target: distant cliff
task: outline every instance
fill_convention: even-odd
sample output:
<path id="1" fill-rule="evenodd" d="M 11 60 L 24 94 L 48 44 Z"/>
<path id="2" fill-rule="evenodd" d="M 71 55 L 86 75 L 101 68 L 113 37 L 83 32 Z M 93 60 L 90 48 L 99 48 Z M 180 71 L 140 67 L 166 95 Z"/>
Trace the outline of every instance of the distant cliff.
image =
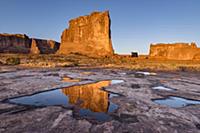
<path id="1" fill-rule="evenodd" d="M 48 40 L 36 39 L 32 39 L 31 48 L 31 49 L 30 53 L 35 54 L 52 54 L 57 53 L 55 52 L 59 49 L 60 43 L 57 42 L 52 40 Z"/>
<path id="2" fill-rule="evenodd" d="M 69 28 L 64 30 L 61 37 L 61 45 L 58 54 L 63 54 L 78 53 L 93 56 L 100 56 L 113 55 L 114 51 L 112 45 L 111 36 L 110 25 L 110 21 L 109 12 L 107 11 L 105 12 L 94 12 L 91 14 L 87 16 L 83 16 L 70 20 L 69 24 Z"/>
<path id="3" fill-rule="evenodd" d="M 27 35 L 23 34 L 0 34 L 0 52 L 3 53 L 24 53 L 41 54 L 52 54 L 56 52 L 59 49 L 60 43 L 57 42 L 52 40 L 47 40 L 37 39 L 29 38 Z"/>
<path id="4" fill-rule="evenodd" d="M 190 43 L 180 43 L 168 44 L 164 44 L 161 43 L 157 44 L 151 44 L 150 49 L 149 57 L 160 58 L 166 59 L 181 60 L 186 60 L 199 59 L 200 51 L 200 47 L 199 49 L 195 43 L 188 44 Z"/>
<path id="5" fill-rule="evenodd" d="M 31 42 L 29 38 L 29 37 L 24 34 L 0 34 L 0 52 L 7 53 L 29 53 L 30 45 L 31 47 Z"/>

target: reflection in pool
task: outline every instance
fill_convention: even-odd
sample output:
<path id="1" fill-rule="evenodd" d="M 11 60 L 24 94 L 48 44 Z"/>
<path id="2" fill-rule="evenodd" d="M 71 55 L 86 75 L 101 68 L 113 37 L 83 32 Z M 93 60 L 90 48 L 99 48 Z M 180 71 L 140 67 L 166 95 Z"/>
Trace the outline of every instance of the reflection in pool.
<path id="1" fill-rule="evenodd" d="M 115 94 L 109 93 L 108 92 L 101 90 L 101 88 L 106 87 L 113 84 L 120 83 L 122 82 L 109 80 L 111 81 L 99 81 L 99 82 L 82 85 L 77 86 L 73 86 L 60 89 L 53 90 L 39 93 L 28 96 L 25 96 L 17 98 L 9 99 L 9 102 L 12 103 L 24 105 L 39 106 L 47 106 L 60 105 L 64 106 L 75 105 L 79 106 L 81 108 L 79 111 L 79 115 L 85 117 L 89 117 L 93 119 L 95 119 L 99 121 L 105 121 L 111 119 L 111 117 L 106 113 L 109 113 L 115 111 L 118 107 L 117 105 L 111 102 L 109 102 L 109 98 L 119 95 Z"/>
<path id="2" fill-rule="evenodd" d="M 170 96 L 170 97 L 163 99 L 159 99 L 153 100 L 155 103 L 163 105 L 167 105 L 167 106 L 176 108 L 183 107 L 190 105 L 200 104 L 200 101 L 196 100 L 192 100 L 180 97 Z"/>

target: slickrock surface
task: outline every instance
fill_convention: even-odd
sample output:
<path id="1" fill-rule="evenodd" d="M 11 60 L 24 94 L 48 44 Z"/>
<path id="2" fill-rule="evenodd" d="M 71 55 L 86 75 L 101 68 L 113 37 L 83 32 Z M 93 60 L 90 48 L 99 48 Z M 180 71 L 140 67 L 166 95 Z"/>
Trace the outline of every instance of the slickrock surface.
<path id="1" fill-rule="evenodd" d="M 27 35 L 23 34 L 0 34 L 0 53 L 24 53 L 41 54 L 50 54 L 57 53 L 55 52 L 59 49 L 60 43 L 57 42 L 52 40 L 51 40 L 33 39 L 28 37 Z"/>
<path id="2" fill-rule="evenodd" d="M 174 44 L 151 44 L 150 48 L 150 52 L 149 56 L 152 57 L 167 59 L 182 60 L 188 60 L 199 59 L 200 51 L 200 47 L 199 49 L 195 43 L 187 44 L 189 43 L 176 43 Z"/>
<path id="3" fill-rule="evenodd" d="M 79 54 L 82 54 L 92 56 L 100 56 L 113 55 L 114 51 L 112 46 L 111 35 L 110 27 L 111 23 L 110 20 L 109 13 L 110 12 L 106 11 L 104 12 L 94 12 L 87 16 L 83 16 L 73 19 L 69 21 L 69 28 L 64 30 L 61 37 L 61 45 L 58 54 L 81 53 Z"/>
<path id="4" fill-rule="evenodd" d="M 17 132 L 64 132 L 68 133 L 73 132 L 75 133 L 80 132 L 84 133 L 91 132 L 96 132 L 100 133 L 107 132 L 120 133 L 124 132 L 137 133 L 184 133 L 188 132 L 195 133 L 200 133 L 200 105 L 192 105 L 180 108 L 174 108 L 154 103 L 152 99 L 170 96 L 175 96 L 184 97 L 190 99 L 200 100 L 200 80 L 199 73 L 185 72 L 156 72 L 156 74 L 150 75 L 143 75 L 139 74 L 135 71 L 130 70 L 110 69 L 103 69 L 95 68 L 91 69 L 73 68 L 35 69 L 28 69 L 2 66 L 0 74 L 0 102 L 0 129 L 0 133 Z M 31 94 L 42 91 L 56 88 L 89 83 L 93 83 L 99 81 L 109 80 L 107 79 L 120 79 L 125 81 L 125 82 L 107 87 L 103 89 L 122 95 L 118 97 L 114 97 L 109 100 L 120 106 L 116 111 L 109 114 L 112 116 L 112 120 L 104 122 L 91 121 L 75 115 L 77 110 L 76 107 L 68 108 L 57 106 L 52 106 L 37 108 L 29 106 L 22 106 L 5 103 L 2 100 L 19 96 Z M 175 89 L 174 91 L 158 90 L 154 90 L 151 88 L 158 85 L 161 85 Z M 67 76 L 77 79 L 83 79 L 79 82 L 63 82 L 62 79 Z"/>

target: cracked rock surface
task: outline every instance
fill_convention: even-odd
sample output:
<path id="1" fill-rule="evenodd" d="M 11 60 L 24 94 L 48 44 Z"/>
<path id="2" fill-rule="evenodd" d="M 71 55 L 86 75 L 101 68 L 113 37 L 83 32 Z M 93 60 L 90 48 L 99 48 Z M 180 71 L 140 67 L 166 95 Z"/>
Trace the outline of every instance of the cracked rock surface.
<path id="1" fill-rule="evenodd" d="M 7 67 L 3 67 L 0 72 L 0 132 L 4 133 L 23 132 L 31 132 L 35 133 L 42 132 L 72 132 L 76 133 L 80 132 L 84 133 L 91 132 L 95 132 L 99 133 L 104 132 L 110 133 L 115 132 L 151 133 L 181 133 L 185 132 L 200 133 L 200 105 L 191 105 L 179 108 L 174 108 L 167 106 L 154 103 L 151 99 L 167 98 L 165 97 L 172 96 L 183 97 L 189 99 L 200 100 L 200 78 L 199 73 L 185 72 L 156 72 L 156 75 L 143 75 L 138 76 L 135 71 L 124 69 L 105 69 L 93 68 L 89 69 L 79 68 L 36 68 L 38 69 Z M 68 108 L 60 106 L 37 107 L 12 104 L 5 102 L 6 99 L 17 97 L 54 89 L 59 88 L 90 83 L 105 80 L 111 80 L 114 79 L 125 80 L 121 83 L 112 85 L 103 88 L 103 90 L 119 94 L 121 96 L 109 98 L 109 100 L 118 105 L 118 109 L 114 112 L 109 114 L 113 118 L 110 120 L 105 122 L 91 121 L 75 115 L 75 107 Z M 151 88 L 160 85 L 174 89 L 172 91 L 160 90 L 155 90 Z M 62 78 L 66 76 L 75 79 L 80 79 L 80 82 L 63 82 Z"/>

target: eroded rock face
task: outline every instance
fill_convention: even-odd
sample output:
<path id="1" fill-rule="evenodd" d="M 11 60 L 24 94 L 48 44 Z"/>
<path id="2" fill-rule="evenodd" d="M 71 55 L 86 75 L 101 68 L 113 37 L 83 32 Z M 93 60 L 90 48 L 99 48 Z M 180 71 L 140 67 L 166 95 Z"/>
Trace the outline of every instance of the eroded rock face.
<path id="1" fill-rule="evenodd" d="M 149 56 L 151 57 L 167 59 L 182 60 L 187 60 L 198 59 L 198 55 L 200 54 L 200 47 L 199 49 L 195 43 L 188 44 L 190 43 L 181 43 L 167 44 L 163 44 L 159 43 L 161 44 L 151 44 L 150 48 L 150 52 Z"/>
<path id="2" fill-rule="evenodd" d="M 69 28 L 64 30 L 61 37 L 61 46 L 58 52 L 59 54 L 63 54 L 78 53 L 91 56 L 100 56 L 113 55 L 114 53 L 112 45 L 111 36 L 110 25 L 110 21 L 109 12 L 107 11 L 105 12 L 94 12 L 88 16 L 83 16 L 70 20 L 69 24 Z"/>
<path id="3" fill-rule="evenodd" d="M 3 53 L 9 53 L 7 52 L 16 53 L 29 53 L 30 45 L 30 40 L 28 36 L 24 34 L 0 34 L 0 52 Z"/>
<path id="4" fill-rule="evenodd" d="M 60 43 L 57 42 L 52 40 L 51 40 L 33 39 L 28 37 L 27 35 L 23 34 L 0 34 L 0 53 L 24 53 L 41 54 L 50 54 L 57 53 L 55 52 L 59 49 Z"/>
<path id="5" fill-rule="evenodd" d="M 48 40 L 36 39 L 32 39 L 31 49 L 31 53 L 34 54 L 52 54 L 56 53 L 56 52 L 58 49 L 60 45 L 61 44 L 57 42 L 52 40 Z"/>
<path id="6" fill-rule="evenodd" d="M 35 39 L 32 39 L 31 48 L 30 53 L 33 54 L 40 54 L 40 51 L 38 47 L 37 48 L 37 43 Z"/>

